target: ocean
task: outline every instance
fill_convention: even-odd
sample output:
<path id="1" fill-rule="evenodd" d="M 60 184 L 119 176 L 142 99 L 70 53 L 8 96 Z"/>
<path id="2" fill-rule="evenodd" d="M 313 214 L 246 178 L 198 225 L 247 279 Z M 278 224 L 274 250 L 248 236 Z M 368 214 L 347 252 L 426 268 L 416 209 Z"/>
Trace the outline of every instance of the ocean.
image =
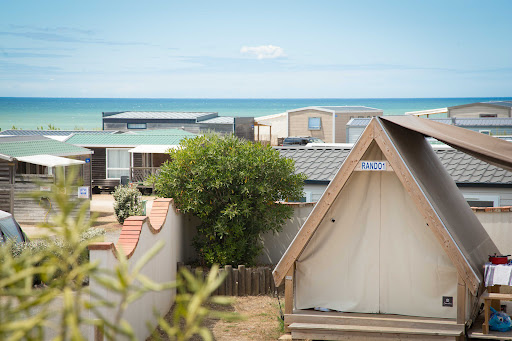
<path id="1" fill-rule="evenodd" d="M 477 102 L 501 100 L 512 100 L 512 97 L 502 98 L 393 98 L 377 99 L 369 98 L 347 99 L 239 99 L 147 99 L 125 98 L 42 98 L 0 97 L 0 129 L 5 130 L 14 127 L 21 129 L 36 129 L 40 127 L 47 129 L 49 124 L 62 130 L 73 129 L 102 129 L 102 112 L 115 111 L 156 111 L 217 112 L 221 116 L 231 116 L 256 117 L 280 113 L 293 109 L 310 106 L 365 106 L 382 109 L 385 115 L 402 115 L 406 112 L 439 108 Z"/>

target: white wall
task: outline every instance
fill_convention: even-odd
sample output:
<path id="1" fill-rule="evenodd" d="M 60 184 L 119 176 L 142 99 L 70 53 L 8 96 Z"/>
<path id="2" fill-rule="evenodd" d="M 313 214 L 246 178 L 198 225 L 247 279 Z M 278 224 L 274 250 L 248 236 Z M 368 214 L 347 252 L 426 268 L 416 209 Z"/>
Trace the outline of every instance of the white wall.
<path id="1" fill-rule="evenodd" d="M 477 217 L 498 248 L 502 255 L 512 255 L 512 213 L 509 208 L 496 208 L 492 209 L 487 209 L 487 213 L 484 209 L 478 209 L 475 213 Z"/>
<path id="2" fill-rule="evenodd" d="M 258 137 L 258 128 L 259 130 L 259 139 L 269 141 L 270 139 L 270 132 L 272 136 L 271 145 L 276 146 L 278 143 L 278 137 L 288 137 L 287 124 L 287 117 L 286 113 L 281 113 L 283 114 L 269 115 L 270 116 L 257 117 L 254 119 L 257 123 L 271 126 L 271 130 L 266 126 L 254 127 L 254 137 L 256 141 Z"/>
<path id="3" fill-rule="evenodd" d="M 143 223 L 138 243 L 133 254 L 128 260 L 131 269 L 158 241 L 163 240 L 165 244 L 161 251 L 144 266 L 142 274 L 156 282 L 163 283 L 175 281 L 176 277 L 177 249 L 178 251 L 177 236 L 182 224 L 183 215 L 176 212 L 171 204 L 168 211 L 165 221 L 158 234 L 152 232 L 149 226 L 150 222 L 146 217 Z M 175 296 L 175 288 L 159 292 L 148 292 L 127 307 L 123 317 L 132 327 L 138 340 L 144 340 L 150 335 L 156 324 L 155 311 L 161 316 L 165 315 L 173 304 Z M 114 270 L 119 263 L 111 249 L 100 250 L 96 249 L 90 249 L 90 262 L 98 262 L 101 269 Z M 91 291 L 100 294 L 109 301 L 116 302 L 120 299 L 118 295 L 108 290 L 92 279 L 90 283 Z M 100 312 L 110 320 L 114 321 L 115 309 L 103 307 Z M 153 329 L 148 331 L 147 322 L 152 324 Z M 92 330 L 89 339 L 94 340 L 94 335 Z M 90 248 L 95 248 L 94 243 Z"/>

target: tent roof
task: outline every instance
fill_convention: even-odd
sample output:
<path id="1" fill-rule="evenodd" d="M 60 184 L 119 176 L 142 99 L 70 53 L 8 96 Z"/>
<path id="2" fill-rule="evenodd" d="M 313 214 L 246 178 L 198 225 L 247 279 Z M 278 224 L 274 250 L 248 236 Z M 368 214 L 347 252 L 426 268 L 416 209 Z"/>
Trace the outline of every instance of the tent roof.
<path id="1" fill-rule="evenodd" d="M 300 255 L 332 205 L 361 158 L 372 142 L 377 143 L 403 185 L 411 195 L 411 199 L 425 219 L 428 227 L 433 233 L 471 292 L 476 295 L 480 286 L 482 276 L 481 269 L 488 255 L 499 251 L 466 202 L 450 176 L 447 172 L 422 134 L 413 129 L 403 127 L 383 118 L 375 118 L 368 126 L 308 218 L 283 256 L 273 273 L 276 285 L 280 285 L 286 274 Z M 408 116 L 407 123 L 413 127 L 415 121 L 427 121 L 418 117 Z M 433 135 L 442 136 L 436 129 L 431 128 Z M 480 146 L 479 153 L 484 155 L 485 147 Z M 495 138 L 480 134 L 486 140 Z M 492 143 L 484 140 L 483 145 Z M 449 128 L 457 127 L 442 125 Z M 463 144 L 458 140 L 457 145 Z"/>
<path id="2" fill-rule="evenodd" d="M 35 155 L 22 157 L 18 157 L 17 160 L 20 161 L 49 167 L 62 166 L 66 166 L 82 164 L 86 163 L 84 161 L 71 159 L 52 155 L 42 154 L 44 155 Z"/>
<path id="3" fill-rule="evenodd" d="M 451 146 L 486 162 L 508 170 L 512 172 L 512 143 L 463 128 L 452 126 L 426 119 L 422 119 L 412 116 L 390 116 L 381 118 L 385 121 L 388 121 L 407 129 L 413 131 L 432 137 Z"/>

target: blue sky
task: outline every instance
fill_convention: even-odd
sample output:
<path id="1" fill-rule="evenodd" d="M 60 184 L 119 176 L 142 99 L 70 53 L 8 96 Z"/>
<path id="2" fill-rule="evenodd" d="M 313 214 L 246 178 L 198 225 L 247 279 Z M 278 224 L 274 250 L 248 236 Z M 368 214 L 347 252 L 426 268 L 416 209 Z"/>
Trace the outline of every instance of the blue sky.
<path id="1" fill-rule="evenodd" d="M 392 1 L 263 1 L 83 1 L 19 1 L 1 1 L 0 8 L 0 96 L 74 97 L 231 98 L 373 98 L 400 97 L 495 97 L 512 95 L 512 1 L 418 1 L 414 0 Z"/>

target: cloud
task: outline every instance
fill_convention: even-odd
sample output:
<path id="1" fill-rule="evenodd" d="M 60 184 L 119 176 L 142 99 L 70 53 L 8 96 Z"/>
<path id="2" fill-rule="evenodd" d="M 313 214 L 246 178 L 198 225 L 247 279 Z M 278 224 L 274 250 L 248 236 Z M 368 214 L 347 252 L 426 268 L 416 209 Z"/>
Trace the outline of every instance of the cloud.
<path id="1" fill-rule="evenodd" d="M 255 55 L 259 59 L 273 59 L 287 56 L 284 51 L 281 47 L 270 45 L 263 45 L 261 46 L 253 47 L 243 46 L 240 51 L 243 54 Z"/>

